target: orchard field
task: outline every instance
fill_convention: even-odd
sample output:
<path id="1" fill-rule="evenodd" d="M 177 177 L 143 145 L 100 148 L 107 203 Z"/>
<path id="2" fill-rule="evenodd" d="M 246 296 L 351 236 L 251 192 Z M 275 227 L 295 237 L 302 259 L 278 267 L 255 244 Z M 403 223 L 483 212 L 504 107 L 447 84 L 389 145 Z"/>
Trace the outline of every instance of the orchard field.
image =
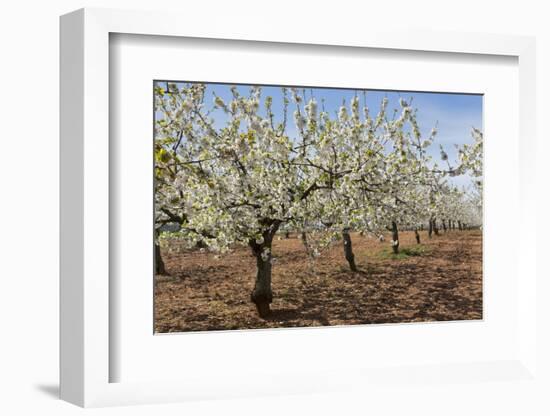
<path id="1" fill-rule="evenodd" d="M 154 81 L 155 284 L 155 330 L 161 332 L 462 320 L 482 319 L 483 140 L 481 95 L 418 92 L 187 82 Z"/>
<path id="2" fill-rule="evenodd" d="M 429 239 L 426 231 L 420 231 L 421 244 L 417 244 L 413 232 L 408 231 L 400 233 L 401 249 L 399 254 L 394 255 L 389 244 L 392 235 L 386 233 L 384 241 L 357 233 L 351 233 L 358 271 L 352 273 L 344 257 L 341 244 L 335 244 L 312 264 L 298 235 L 280 236 L 273 241 L 273 299 L 271 315 L 265 319 L 260 318 L 248 297 L 254 286 L 255 262 L 248 247 L 237 248 L 224 256 L 198 249 L 190 250 L 180 247 L 177 241 L 172 241 L 163 248 L 162 252 L 169 275 L 157 275 L 155 285 L 155 332 L 171 332 L 286 327 L 393 323 L 482 319 L 482 233 L 478 230 L 440 232 Z"/>

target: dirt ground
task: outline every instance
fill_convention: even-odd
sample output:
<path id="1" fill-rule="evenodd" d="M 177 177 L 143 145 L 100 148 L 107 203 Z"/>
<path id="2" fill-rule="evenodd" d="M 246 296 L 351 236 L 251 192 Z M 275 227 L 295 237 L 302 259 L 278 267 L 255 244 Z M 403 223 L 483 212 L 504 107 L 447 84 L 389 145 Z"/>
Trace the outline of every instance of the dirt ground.
<path id="1" fill-rule="evenodd" d="M 162 252 L 169 276 L 155 276 L 155 332 L 170 332 L 285 327 L 293 327 L 482 319 L 482 233 L 477 231 L 451 231 L 429 239 L 426 232 L 421 232 L 422 245 L 417 246 L 412 232 L 400 232 L 400 244 L 405 253 L 395 259 L 390 253 L 389 235 L 382 243 L 376 239 L 352 234 L 353 247 L 359 272 L 351 272 L 344 257 L 341 242 L 327 251 L 312 265 L 304 250 L 301 240 L 292 235 L 290 239 L 275 239 L 273 249 L 275 259 L 272 282 L 273 291 L 272 316 L 265 320 L 259 318 L 250 298 L 255 276 L 255 261 L 248 248 L 243 247 L 218 258 L 214 254 L 197 251 L 177 252 L 168 248 Z"/>

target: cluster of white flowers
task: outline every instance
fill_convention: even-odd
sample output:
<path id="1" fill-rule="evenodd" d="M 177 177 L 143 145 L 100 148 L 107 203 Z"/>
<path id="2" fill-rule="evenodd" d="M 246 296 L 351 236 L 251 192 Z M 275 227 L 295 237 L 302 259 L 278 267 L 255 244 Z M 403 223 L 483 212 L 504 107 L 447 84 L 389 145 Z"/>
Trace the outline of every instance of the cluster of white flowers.
<path id="1" fill-rule="evenodd" d="M 347 109 L 345 105 L 342 105 L 339 110 L 338 115 L 338 119 L 340 123 L 346 123 L 348 119 L 348 114 Z"/>
<path id="2" fill-rule="evenodd" d="M 303 131 L 304 127 L 304 119 L 299 110 L 295 110 L 294 113 L 294 118 L 295 124 L 299 131 Z"/>
<path id="3" fill-rule="evenodd" d="M 217 107 L 225 109 L 226 107 L 225 103 L 222 98 L 218 97 L 220 96 L 215 96 L 214 101 L 214 103 Z"/>
<path id="4" fill-rule="evenodd" d="M 352 118 L 355 124 L 358 124 L 360 121 L 359 100 L 358 96 L 354 96 L 351 101 L 351 110 Z"/>

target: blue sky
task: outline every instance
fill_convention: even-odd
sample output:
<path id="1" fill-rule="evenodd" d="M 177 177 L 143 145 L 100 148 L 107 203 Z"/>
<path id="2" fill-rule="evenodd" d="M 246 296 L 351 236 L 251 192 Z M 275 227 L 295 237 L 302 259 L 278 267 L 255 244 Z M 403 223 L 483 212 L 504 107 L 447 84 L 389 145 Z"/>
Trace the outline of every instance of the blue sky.
<path id="1" fill-rule="evenodd" d="M 366 103 L 370 110 L 371 115 L 375 116 L 379 110 L 381 101 L 384 97 L 388 97 L 388 114 L 392 114 L 393 109 L 400 109 L 399 99 L 403 98 L 408 102 L 412 101 L 412 107 L 418 109 L 417 120 L 422 134 L 427 136 L 437 122 L 438 135 L 436 139 L 437 144 L 429 150 L 435 160 L 440 161 L 439 150 L 440 143 L 449 155 L 450 162 L 456 161 L 457 153 L 454 144 L 465 144 L 473 141 L 470 133 L 472 126 L 482 130 L 482 111 L 483 99 L 482 95 L 414 92 L 366 90 Z M 362 107 L 364 103 L 363 90 L 332 88 L 308 88 L 304 89 L 307 101 L 312 95 L 318 103 L 320 109 L 323 100 L 325 110 L 335 115 L 344 100 L 349 107 L 350 101 L 355 95 L 359 96 Z M 281 87 L 263 86 L 261 95 L 262 101 L 261 112 L 264 113 L 263 101 L 267 96 L 271 96 L 273 100 L 273 110 L 276 122 L 282 120 L 283 97 Z M 213 102 L 214 94 L 228 102 L 232 97 L 230 90 L 231 84 L 218 84 L 208 83 L 206 91 L 206 104 L 210 109 Z M 296 137 L 296 132 L 292 115 L 295 109 L 295 104 L 290 100 L 287 130 L 288 137 Z M 450 178 L 453 183 L 459 186 L 469 186 L 471 179 L 465 175 L 460 177 Z M 220 110 L 214 110 L 210 115 L 222 125 L 225 121 L 227 116 Z M 248 95 L 251 86 L 240 85 L 236 87 L 241 95 Z"/>

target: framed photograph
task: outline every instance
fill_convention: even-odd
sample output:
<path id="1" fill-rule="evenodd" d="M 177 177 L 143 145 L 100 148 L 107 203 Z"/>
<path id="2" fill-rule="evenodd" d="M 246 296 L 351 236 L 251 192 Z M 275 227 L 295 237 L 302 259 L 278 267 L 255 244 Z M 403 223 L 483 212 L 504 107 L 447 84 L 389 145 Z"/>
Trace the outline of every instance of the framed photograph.
<path id="1" fill-rule="evenodd" d="M 198 21 L 181 26 L 175 14 L 83 9 L 61 17 L 61 398 L 84 407 L 287 394 L 343 392 L 407 391 L 415 383 L 428 393 L 446 384 L 460 382 L 495 395 L 500 382 L 537 385 L 534 227 L 528 226 L 535 201 L 529 179 L 534 169 L 535 45 L 533 38 L 490 35 L 366 30 L 327 35 L 321 29 L 280 31 L 268 24 L 245 35 L 235 35 L 230 23 L 210 27 Z"/>

